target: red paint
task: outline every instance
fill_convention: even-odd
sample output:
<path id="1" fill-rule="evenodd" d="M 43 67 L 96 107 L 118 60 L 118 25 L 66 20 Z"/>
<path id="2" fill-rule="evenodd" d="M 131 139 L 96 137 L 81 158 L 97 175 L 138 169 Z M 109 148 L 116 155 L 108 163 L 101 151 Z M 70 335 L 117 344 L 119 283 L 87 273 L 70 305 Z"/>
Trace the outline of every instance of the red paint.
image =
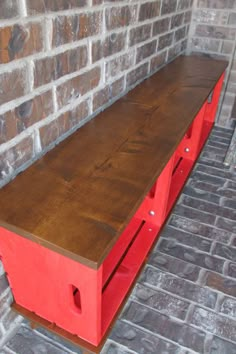
<path id="1" fill-rule="evenodd" d="M 98 345 L 103 337 L 137 275 L 143 263 L 178 196 L 211 130 L 213 124 L 224 76 L 222 76 L 216 86 L 210 102 L 206 101 L 168 163 L 131 221 L 120 237 L 99 269 L 94 270 L 5 229 L 0 227 L 0 255 L 7 273 L 16 303 L 22 306 L 71 333 L 75 334 L 94 345 Z"/>

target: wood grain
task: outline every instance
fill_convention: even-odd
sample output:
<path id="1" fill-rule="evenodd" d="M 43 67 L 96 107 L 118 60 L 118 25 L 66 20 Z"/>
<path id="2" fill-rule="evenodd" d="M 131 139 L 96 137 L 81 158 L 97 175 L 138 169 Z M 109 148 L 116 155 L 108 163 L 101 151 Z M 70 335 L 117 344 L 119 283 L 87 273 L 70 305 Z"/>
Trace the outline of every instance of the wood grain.
<path id="1" fill-rule="evenodd" d="M 49 152 L 0 191 L 0 225 L 95 269 L 99 267 L 123 230 L 128 223 L 181 140 L 192 121 L 227 66 L 227 62 L 214 60 L 207 58 L 189 56 L 191 57 L 180 57 L 134 89 Z"/>

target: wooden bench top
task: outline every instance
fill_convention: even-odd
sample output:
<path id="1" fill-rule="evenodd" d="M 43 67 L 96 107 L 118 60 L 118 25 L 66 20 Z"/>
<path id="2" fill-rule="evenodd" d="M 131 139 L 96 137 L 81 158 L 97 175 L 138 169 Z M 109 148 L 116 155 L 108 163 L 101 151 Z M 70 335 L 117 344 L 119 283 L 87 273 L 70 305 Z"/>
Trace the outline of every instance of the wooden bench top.
<path id="1" fill-rule="evenodd" d="M 208 58 L 191 56 L 189 57 L 180 57 L 145 81 L 57 146 L 0 190 L 0 225 L 51 249 L 63 254 L 92 268 L 98 268 L 134 214 L 143 199 L 148 192 L 182 139 L 188 127 L 211 92 L 217 81 L 227 66 L 226 62 L 213 60 Z"/>

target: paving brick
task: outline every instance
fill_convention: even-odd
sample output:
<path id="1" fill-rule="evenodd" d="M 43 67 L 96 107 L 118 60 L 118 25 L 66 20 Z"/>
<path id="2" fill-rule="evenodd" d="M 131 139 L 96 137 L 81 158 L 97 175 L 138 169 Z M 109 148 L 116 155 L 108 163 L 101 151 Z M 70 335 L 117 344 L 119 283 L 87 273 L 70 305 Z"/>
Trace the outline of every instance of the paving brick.
<path id="1" fill-rule="evenodd" d="M 132 46 L 136 44 L 146 40 L 150 38 L 151 34 L 151 28 L 152 28 L 151 24 L 144 24 L 146 25 L 139 26 L 134 28 L 130 30 L 129 39 L 129 46 Z"/>
<path id="2" fill-rule="evenodd" d="M 204 284 L 209 287 L 217 290 L 227 295 L 233 296 L 236 297 L 236 280 L 224 277 L 224 276 L 215 273 L 209 272 L 207 272 L 205 278 Z"/>
<path id="3" fill-rule="evenodd" d="M 148 263 L 157 268 L 168 272 L 178 276 L 179 277 L 193 281 L 197 281 L 199 274 L 201 268 L 188 262 L 184 261 L 168 255 L 159 252 L 157 247 L 152 253 L 149 258 Z"/>
<path id="4" fill-rule="evenodd" d="M 99 40 L 92 43 L 92 61 L 95 62 L 99 60 L 104 57 L 106 58 L 107 57 L 111 55 L 119 52 L 123 50 L 125 46 L 126 34 L 126 32 L 122 33 L 113 33 L 106 37 L 105 40 Z"/>
<path id="5" fill-rule="evenodd" d="M 172 316 L 184 320 L 186 316 L 190 303 L 186 301 L 177 298 L 169 294 L 156 290 L 147 287 L 140 284 L 137 284 L 132 294 L 132 299 L 149 307 L 155 309 L 164 314 L 168 316 Z"/>
<path id="6" fill-rule="evenodd" d="M 136 327 L 130 325 L 130 324 L 118 321 L 116 325 L 111 334 L 110 338 L 118 343 L 123 345 L 136 352 L 137 353 L 165 353 L 172 354 L 180 354 L 180 348 L 176 345 L 156 336 Z"/>
<path id="7" fill-rule="evenodd" d="M 236 318 L 236 299 L 231 297 L 222 297 L 222 298 L 219 304 L 219 311 L 222 313 L 234 318 Z"/>
<path id="8" fill-rule="evenodd" d="M 197 303 L 201 304 L 207 307 L 214 308 L 215 306 L 217 296 L 216 293 L 209 289 L 202 287 L 184 279 L 172 275 L 168 273 L 165 273 L 159 270 L 149 266 L 147 266 L 141 276 L 140 281 L 142 283 L 167 291 L 172 294 L 177 295 L 183 298 L 183 299 L 190 300 Z"/>
<path id="9" fill-rule="evenodd" d="M 236 211 L 236 199 L 231 199 L 226 198 L 222 199 L 221 205 L 225 207 L 232 208 L 230 209 L 235 209 Z M 236 194 L 236 191 L 235 192 Z"/>
<path id="10" fill-rule="evenodd" d="M 212 341 L 211 344 L 209 354 L 236 354 L 236 351 L 235 344 L 226 340 L 224 340 L 218 337 L 214 336 Z"/>
<path id="11" fill-rule="evenodd" d="M 26 78 L 26 71 L 25 67 L 20 69 L 15 69 L 9 72 L 5 72 L 0 74 L 1 89 L 0 94 L 0 105 L 1 105 L 15 99 L 25 95 L 27 93 Z"/>
<path id="12" fill-rule="evenodd" d="M 196 306 L 193 312 L 191 320 L 191 324 L 195 325 L 196 326 L 200 329 L 210 332 L 224 338 L 234 341 L 236 341 L 236 321 L 233 320 L 225 317 L 213 312 Z"/>
<path id="13" fill-rule="evenodd" d="M 234 248 L 229 246 L 223 245 L 219 243 L 216 243 L 215 248 L 214 246 L 213 254 L 232 261 L 235 262 L 236 262 L 236 248 Z"/>
<path id="14" fill-rule="evenodd" d="M 211 175 L 224 178 L 225 179 L 229 179 L 234 181 L 235 180 L 236 182 L 236 173 L 235 173 L 225 170 L 221 166 L 221 169 L 217 169 L 208 165 L 209 166 L 205 166 L 201 164 L 198 164 L 195 170 L 195 171 L 205 173 L 209 175 Z"/>
<path id="15" fill-rule="evenodd" d="M 143 79 L 147 76 L 148 72 L 148 63 L 144 63 L 135 69 L 131 71 L 127 74 L 127 86 L 130 86 L 135 84 L 139 81 Z"/>
<path id="16" fill-rule="evenodd" d="M 27 328 L 23 327 L 22 326 L 12 339 L 8 342 L 7 347 L 8 348 L 14 351 L 18 354 L 35 353 L 39 353 L 62 354 L 70 354 L 68 353 L 70 352 L 60 348 L 55 344 L 53 344 L 47 341 L 43 338 L 39 336 L 32 331 Z"/>
<path id="17" fill-rule="evenodd" d="M 216 221 L 216 224 L 215 225 L 220 228 L 227 230 L 233 233 L 236 233 L 236 221 L 230 220 L 222 217 L 218 217 Z"/>
<path id="18" fill-rule="evenodd" d="M 36 60 L 34 63 L 34 84 L 35 88 L 49 83 L 60 78 L 65 75 L 78 71 L 86 66 L 88 62 L 88 57 L 87 46 L 80 46 L 80 47 L 72 49 L 57 55 Z"/>
<path id="19" fill-rule="evenodd" d="M 156 311 L 152 311 L 148 308 L 142 305 L 135 303 L 131 302 L 129 307 L 128 307 L 123 315 L 123 318 L 128 321 L 132 322 L 141 327 L 148 330 L 161 335 L 166 338 L 171 340 L 179 344 L 192 349 L 198 352 L 202 352 L 204 347 L 205 333 L 201 331 L 183 323 L 175 321 L 168 316 L 161 314 Z"/>
<path id="20" fill-rule="evenodd" d="M 216 177 L 217 176 L 212 176 L 208 174 L 200 172 L 194 171 L 191 176 L 192 179 L 195 180 L 203 182 L 207 182 L 207 183 L 215 185 L 219 187 L 223 187 L 223 186 L 225 182 L 226 181 L 222 178 Z"/>
<path id="21" fill-rule="evenodd" d="M 26 3 L 28 14 L 32 15 L 49 12 L 54 11 L 60 11 L 78 8 L 85 6 L 88 2 L 85 0 L 26 0 Z"/>
<path id="22" fill-rule="evenodd" d="M 100 67 L 96 67 L 67 81 L 58 86 L 56 90 L 59 108 L 60 108 L 72 102 L 73 100 L 82 96 L 86 93 L 97 87 L 100 81 L 101 70 Z"/>
<path id="23" fill-rule="evenodd" d="M 101 352 L 101 354 L 132 354 L 135 352 L 127 350 L 122 346 L 120 346 L 117 344 L 108 340 L 108 341 Z"/>
<path id="24" fill-rule="evenodd" d="M 137 64 L 143 60 L 144 59 L 150 56 L 156 52 L 156 49 L 157 41 L 155 40 L 140 46 L 142 47 L 137 48 L 136 63 Z"/>
<path id="25" fill-rule="evenodd" d="M 224 185 L 221 187 L 219 187 L 215 185 L 209 183 L 196 180 L 190 178 L 190 179 L 188 182 L 188 187 L 192 187 L 192 188 L 201 190 L 207 192 L 206 194 L 209 193 L 218 195 L 224 197 L 228 198 L 232 198 L 236 197 L 236 191 L 233 190 L 226 187 L 224 182 Z"/>
<path id="26" fill-rule="evenodd" d="M 208 240 L 199 236 L 186 232 L 177 229 L 167 225 L 161 233 L 162 239 L 166 238 L 169 242 L 169 247 L 171 241 L 173 246 L 177 244 L 184 245 L 192 247 L 196 250 L 200 250 L 205 252 L 209 252 L 212 244 L 213 243 Z"/>
<path id="27" fill-rule="evenodd" d="M 220 196 L 209 192 L 207 192 L 204 190 L 199 189 L 194 187 L 192 187 L 189 185 L 188 185 L 183 189 L 183 193 L 193 198 L 196 198 L 201 200 L 205 200 L 212 203 L 219 204 L 220 202 Z"/>
<path id="28" fill-rule="evenodd" d="M 212 226 L 201 224 L 199 222 L 189 219 L 184 218 L 176 215 L 173 215 L 170 220 L 169 224 L 175 226 L 173 227 L 179 228 L 183 230 L 188 231 L 194 234 L 203 236 L 204 237 L 214 240 L 226 243 L 228 243 L 231 237 L 232 237 L 232 233 L 229 231 L 219 229 Z"/>
<path id="29" fill-rule="evenodd" d="M 150 19 L 159 15 L 160 11 L 160 2 L 161 1 L 157 0 L 152 2 L 147 2 L 140 5 L 139 14 L 139 21 L 143 21 L 149 19 Z"/>
<path id="30" fill-rule="evenodd" d="M 204 212 L 199 211 L 195 209 L 182 205 L 177 205 L 174 209 L 173 213 L 183 217 L 188 218 L 195 221 L 202 222 L 206 224 L 210 224 L 210 225 L 214 224 L 215 220 L 216 220 L 216 216 L 212 214 Z"/>

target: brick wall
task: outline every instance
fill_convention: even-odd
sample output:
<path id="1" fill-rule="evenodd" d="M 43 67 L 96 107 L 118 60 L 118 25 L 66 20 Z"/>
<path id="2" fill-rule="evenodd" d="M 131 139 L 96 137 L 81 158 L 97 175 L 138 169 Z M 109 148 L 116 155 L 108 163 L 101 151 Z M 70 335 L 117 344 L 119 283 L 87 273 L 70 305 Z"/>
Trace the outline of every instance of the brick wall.
<path id="1" fill-rule="evenodd" d="M 2 0 L 0 4 L 0 80 L 1 84 L 0 101 L 0 186 L 6 182 L 52 146 L 126 91 L 185 50 L 191 15 L 192 0 L 159 0 L 153 1 L 137 0 L 131 1 L 91 0 Z"/>
<path id="2" fill-rule="evenodd" d="M 235 126 L 236 114 L 236 0 L 194 0 L 192 20 L 188 45 L 188 51 L 202 53 L 227 59 L 229 62 L 229 69 L 227 72 L 225 83 L 225 91 L 222 96 L 223 104 L 218 116 L 218 124 L 227 127 Z"/>

